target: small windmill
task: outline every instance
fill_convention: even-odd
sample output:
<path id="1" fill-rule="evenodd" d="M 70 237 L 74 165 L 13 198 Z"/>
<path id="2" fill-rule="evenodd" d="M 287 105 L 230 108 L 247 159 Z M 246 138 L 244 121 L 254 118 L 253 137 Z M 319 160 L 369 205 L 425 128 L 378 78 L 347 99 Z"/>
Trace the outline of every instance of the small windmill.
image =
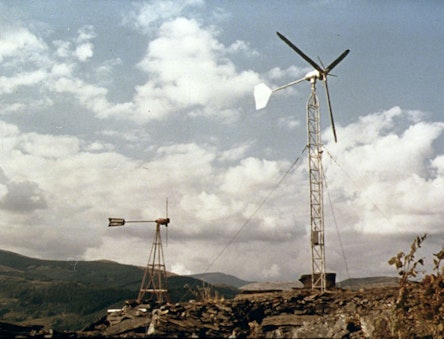
<path id="1" fill-rule="evenodd" d="M 310 72 L 303 78 L 284 85 L 273 90 L 263 83 L 255 86 L 254 93 L 256 108 L 257 110 L 265 107 L 272 93 L 296 84 L 306 80 L 311 83 L 311 93 L 307 102 L 307 129 L 308 139 L 307 143 L 309 172 L 310 202 L 311 241 L 312 259 L 312 288 L 317 289 L 326 290 L 325 257 L 324 222 L 323 197 L 322 146 L 320 135 L 320 115 L 319 104 L 316 92 L 316 84 L 317 80 L 323 81 L 333 134 L 335 142 L 337 142 L 337 138 L 327 81 L 328 74 L 348 55 L 349 49 L 346 50 L 329 65 L 326 67 L 320 66 L 305 54 L 289 40 L 278 32 L 276 33 L 281 39 L 314 68 L 314 70 Z"/>
<path id="2" fill-rule="evenodd" d="M 136 300 L 139 304 L 143 302 L 146 293 L 151 295 L 149 299 L 151 300 L 155 298 L 157 303 L 162 304 L 169 301 L 169 298 L 167 284 L 167 277 L 160 228 L 161 225 L 165 226 L 168 233 L 168 225 L 170 221 L 168 217 L 168 199 L 166 202 L 166 217 L 153 220 L 127 221 L 122 218 L 109 218 L 109 227 L 119 226 L 123 226 L 127 223 L 156 223 L 156 229 L 148 261 L 141 284 L 138 296 Z"/>

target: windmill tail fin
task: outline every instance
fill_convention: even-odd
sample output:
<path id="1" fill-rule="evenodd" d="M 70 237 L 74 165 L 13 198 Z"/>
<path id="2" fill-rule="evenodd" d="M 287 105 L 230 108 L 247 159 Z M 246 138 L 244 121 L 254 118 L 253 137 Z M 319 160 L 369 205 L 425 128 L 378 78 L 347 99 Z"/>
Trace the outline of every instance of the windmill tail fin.
<path id="1" fill-rule="evenodd" d="M 267 104 L 271 95 L 273 91 L 266 85 L 266 84 L 262 83 L 260 84 L 255 86 L 254 89 L 254 96 L 255 100 L 256 110 L 259 110 L 267 106 Z"/>

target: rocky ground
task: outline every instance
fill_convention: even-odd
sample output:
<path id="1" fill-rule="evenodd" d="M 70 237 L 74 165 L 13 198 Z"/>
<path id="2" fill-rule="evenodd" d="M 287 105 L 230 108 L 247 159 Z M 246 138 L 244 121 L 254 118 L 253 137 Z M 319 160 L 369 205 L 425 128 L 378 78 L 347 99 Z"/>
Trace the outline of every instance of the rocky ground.
<path id="1" fill-rule="evenodd" d="M 388 337 L 394 299 L 397 295 L 397 288 L 372 288 L 358 291 L 336 289 L 322 293 L 304 289 L 296 289 L 288 291 L 271 291 L 263 293 L 252 293 L 240 294 L 235 299 L 198 302 L 194 301 L 163 306 L 157 309 L 151 309 L 148 305 L 126 306 L 120 310 L 114 310 L 105 317 L 81 331 L 82 336 L 96 337 L 100 336 L 111 337 L 169 337 L 206 338 L 210 337 L 241 338 L 363 338 Z"/>
<path id="2" fill-rule="evenodd" d="M 424 313 L 424 288 L 419 284 L 411 284 L 409 289 L 408 302 L 402 301 L 403 308 L 399 308 L 399 287 L 375 287 L 358 290 L 335 288 L 323 293 L 301 288 L 286 290 L 250 291 L 239 294 L 233 299 L 222 300 L 191 301 L 154 307 L 146 305 L 127 304 L 120 309 L 109 310 L 102 318 L 78 332 L 56 332 L 39 327 L 9 325 L 0 323 L 0 338 L 25 338 L 29 337 L 48 338 L 135 338 L 139 337 L 168 338 L 332 338 L 443 338 L 444 328 L 441 313 L 437 314 L 438 318 L 430 317 L 430 310 Z M 430 319 L 424 318 L 423 314 L 428 314 Z"/>

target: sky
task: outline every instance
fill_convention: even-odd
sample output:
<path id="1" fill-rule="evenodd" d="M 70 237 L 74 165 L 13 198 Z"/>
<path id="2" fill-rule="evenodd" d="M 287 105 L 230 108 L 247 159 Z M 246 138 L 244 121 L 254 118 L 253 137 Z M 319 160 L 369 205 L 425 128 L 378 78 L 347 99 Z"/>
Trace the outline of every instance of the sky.
<path id="1" fill-rule="evenodd" d="M 161 226 L 166 269 L 179 274 L 222 272 L 250 281 L 291 281 L 311 272 L 311 262 L 305 113 L 310 87 L 307 81 L 274 93 L 265 109 L 256 111 L 252 88 L 263 81 L 273 89 L 303 77 L 313 68 L 276 36 L 281 32 L 315 61 L 327 65 L 348 48 L 351 52 L 334 70 L 329 85 L 338 138 L 335 144 L 330 126 L 323 86 L 318 86 L 323 147 L 326 260 L 326 271 L 337 273 L 337 279 L 397 274 L 386 262 L 400 251 L 408 251 L 416 235 L 429 234 L 420 253 L 428 263 L 444 244 L 444 116 L 444 84 L 440 73 L 444 66 L 444 2 L 438 1 L 244 1 L 165 0 L 161 1 L 2 1 L 0 7 L 0 248 L 33 257 L 67 261 L 106 259 L 133 265 L 146 265 L 155 229 L 154 223 L 127 224 L 123 227 L 108 228 L 108 217 L 120 217 L 129 220 L 152 220 L 164 216 L 168 198 L 168 241 L 165 227 Z"/>

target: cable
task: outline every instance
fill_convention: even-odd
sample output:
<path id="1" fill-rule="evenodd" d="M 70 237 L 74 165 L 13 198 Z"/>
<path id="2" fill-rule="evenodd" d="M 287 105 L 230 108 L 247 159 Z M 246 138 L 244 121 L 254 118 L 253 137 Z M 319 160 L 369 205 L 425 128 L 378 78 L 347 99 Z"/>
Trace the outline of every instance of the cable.
<path id="1" fill-rule="evenodd" d="M 225 251 L 236 239 L 249 223 L 259 210 L 263 207 L 270 197 L 276 190 L 281 184 L 292 170 L 299 161 L 302 156 L 307 148 L 307 146 L 305 146 L 300 154 L 278 181 L 273 187 L 267 195 L 253 212 L 244 223 L 236 233 L 213 259 L 203 273 L 207 273 L 214 264 L 222 255 Z M 183 295 L 179 302 L 181 302 L 186 295 Z M 197 282 L 195 282 L 191 288 L 193 288 L 196 286 Z"/>
<path id="2" fill-rule="evenodd" d="M 332 214 L 339 242 L 343 259 L 344 261 L 347 277 L 349 279 L 350 279 L 350 275 L 347 260 L 344 249 L 342 240 L 338 226 L 336 216 L 334 212 L 334 211 L 328 188 L 327 182 L 324 171 L 322 171 L 323 179 L 324 179 L 325 187 L 327 194 L 327 196 Z"/>

